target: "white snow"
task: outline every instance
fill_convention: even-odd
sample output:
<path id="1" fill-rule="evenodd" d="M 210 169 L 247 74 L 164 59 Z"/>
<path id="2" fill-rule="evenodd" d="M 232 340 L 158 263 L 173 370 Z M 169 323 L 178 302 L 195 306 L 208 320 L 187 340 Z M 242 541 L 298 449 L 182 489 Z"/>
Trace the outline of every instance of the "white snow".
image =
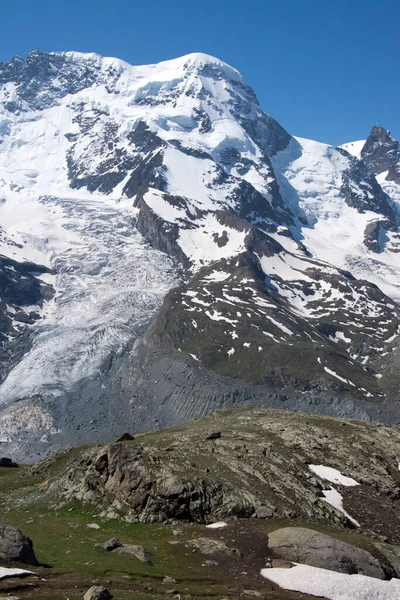
<path id="1" fill-rule="evenodd" d="M 334 371 L 324 366 L 324 368 L 325 372 L 331 375 L 344 383 L 351 383 L 348 379 L 344 378 L 339 375 Z"/>
<path id="2" fill-rule="evenodd" d="M 32 575 L 36 574 L 31 571 L 23 569 L 15 568 L 0 567 L 0 580 L 5 579 L 11 577 L 16 577 L 21 576 Z"/>
<path id="3" fill-rule="evenodd" d="M 329 145 L 301 138 L 297 138 L 292 140 L 287 148 L 271 159 L 279 182 L 281 193 L 294 212 L 306 218 L 309 225 L 293 232 L 313 255 L 319 259 L 349 271 L 357 278 L 369 280 L 377 285 L 387 294 L 397 301 L 400 301 L 400 263 L 398 254 L 389 251 L 387 247 L 378 255 L 368 250 L 364 243 L 364 233 L 366 225 L 372 220 L 376 220 L 376 213 L 368 211 L 361 213 L 347 205 L 340 191 L 342 180 L 342 173 L 349 165 L 349 159 Z M 400 207 L 400 186 L 385 182 L 385 190 Z"/>
<path id="4" fill-rule="evenodd" d="M 347 487 L 351 487 L 360 485 L 357 481 L 352 478 L 342 475 L 339 470 L 329 467 L 323 465 L 319 465 L 309 464 L 308 466 L 311 471 L 321 478 L 326 480 L 334 484 L 338 484 Z"/>
<path id="5" fill-rule="evenodd" d="M 338 491 L 333 488 L 322 491 L 325 501 L 332 506 L 341 512 L 353 523 L 358 527 L 360 527 L 360 523 L 350 515 L 345 510 L 343 506 L 343 497 Z"/>
<path id="6" fill-rule="evenodd" d="M 360 140 L 356 141 L 343 144 L 340 147 L 342 148 L 357 158 L 360 158 L 362 148 L 364 147 L 366 140 Z"/>
<path id="7" fill-rule="evenodd" d="M 206 527 L 212 529 L 216 529 L 225 528 L 227 525 L 227 523 L 222 521 L 218 522 L 217 522 L 207 525 L 206 526 Z"/>
<path id="8" fill-rule="evenodd" d="M 44 309 L 44 318 L 33 327 L 33 347 L 10 373 L 0 387 L 0 405 L 15 399 L 47 393 L 57 397 L 83 378 L 96 374 L 110 354 L 117 355 L 138 336 L 139 329 L 158 308 L 167 292 L 176 282 L 169 259 L 163 254 L 148 247 L 141 236 L 131 225 L 131 214 L 125 208 L 98 196 L 76 198 L 45 197 L 40 199 L 22 194 L 0 205 L 0 223 L 4 209 L 9 223 L 14 209 L 15 226 L 19 228 L 19 235 L 27 241 L 23 249 L 26 257 L 51 266 L 58 272 L 55 281 L 56 296 Z"/>
<path id="9" fill-rule="evenodd" d="M 284 589 L 326 598 L 330 600 L 400 600 L 400 579 L 392 579 L 387 581 L 361 575 L 350 575 L 297 563 L 291 568 L 267 568 L 261 570 L 261 576 L 275 583 Z"/>

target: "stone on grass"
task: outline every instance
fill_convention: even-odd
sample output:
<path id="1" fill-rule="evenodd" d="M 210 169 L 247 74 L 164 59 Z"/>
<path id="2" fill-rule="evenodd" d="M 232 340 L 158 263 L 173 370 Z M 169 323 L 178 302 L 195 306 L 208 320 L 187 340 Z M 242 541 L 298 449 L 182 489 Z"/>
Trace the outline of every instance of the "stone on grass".
<path id="1" fill-rule="evenodd" d="M 39 564 L 34 552 L 32 540 L 26 536 L 18 529 L 9 525 L 0 525 L 0 560 L 7 562 L 15 561 L 35 565 Z"/>
<path id="2" fill-rule="evenodd" d="M 84 600 L 111 600 L 113 597 L 109 591 L 105 588 L 101 586 L 93 586 L 85 593 L 84 598 Z"/>
<path id="3" fill-rule="evenodd" d="M 111 551 L 119 547 L 123 546 L 123 543 L 117 538 L 111 538 L 110 540 L 106 541 L 103 545 L 104 549 L 108 551 Z"/>

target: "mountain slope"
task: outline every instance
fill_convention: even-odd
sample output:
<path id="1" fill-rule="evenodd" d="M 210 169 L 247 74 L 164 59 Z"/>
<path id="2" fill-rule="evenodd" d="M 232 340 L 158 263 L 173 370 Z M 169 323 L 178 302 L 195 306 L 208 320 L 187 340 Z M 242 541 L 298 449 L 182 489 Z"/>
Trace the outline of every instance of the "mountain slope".
<path id="1" fill-rule="evenodd" d="M 368 416 L 382 409 L 386 419 L 396 418 L 385 391 L 385 365 L 374 368 L 396 343 L 399 319 L 398 201 L 383 190 L 366 161 L 354 158 L 345 150 L 293 137 L 260 108 L 257 98 L 235 69 L 208 55 L 194 54 L 155 65 L 136 67 L 94 54 L 33 52 L 26 58 L 0 64 L 0 192 L 1 254 L 23 265 L 26 260 L 42 266 L 34 271 L 39 287 L 44 285 L 43 270 L 50 270 L 54 299 L 45 305 L 35 325 L 26 324 L 27 353 L 9 358 L 0 388 L 0 437 L 11 451 L 43 453 L 54 447 L 103 438 L 131 421 L 137 430 L 155 423 L 172 424 L 233 402 L 282 403 L 290 396 L 293 406 L 325 405 L 318 410 Z M 194 382 L 186 402 L 179 394 L 183 376 L 195 363 Z M 215 376 L 226 391 L 221 397 L 208 386 Z"/>

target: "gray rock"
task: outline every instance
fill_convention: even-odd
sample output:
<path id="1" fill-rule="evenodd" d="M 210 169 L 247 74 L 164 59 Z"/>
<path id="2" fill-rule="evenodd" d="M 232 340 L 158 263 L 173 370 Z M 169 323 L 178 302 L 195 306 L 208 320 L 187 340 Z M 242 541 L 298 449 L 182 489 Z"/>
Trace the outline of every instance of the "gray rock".
<path id="1" fill-rule="evenodd" d="M 84 600 L 111 600 L 113 597 L 109 591 L 105 588 L 101 586 L 93 586 L 85 593 L 84 598 Z"/>
<path id="2" fill-rule="evenodd" d="M 256 517 L 260 519 L 267 519 L 273 517 L 273 511 L 272 509 L 267 507 L 268 506 L 261 506 L 256 509 Z"/>
<path id="3" fill-rule="evenodd" d="M 367 551 L 313 530 L 299 527 L 297 528 L 287 527 L 275 531 L 269 534 L 269 547 L 275 551 L 278 555 L 290 561 L 297 562 L 348 574 L 360 574 L 377 578 L 384 579 L 386 575 L 379 561 Z"/>
<path id="4" fill-rule="evenodd" d="M 151 566 L 153 564 L 151 558 L 151 553 L 141 546 L 137 545 L 123 544 L 123 545 L 114 549 L 113 552 L 122 553 L 126 553 L 131 554 L 136 557 L 139 561 L 143 563 Z"/>
<path id="5" fill-rule="evenodd" d="M 385 558 L 389 563 L 393 571 L 393 576 L 400 578 L 400 545 L 393 545 L 385 543 L 375 542 L 374 545 Z"/>
<path id="6" fill-rule="evenodd" d="M 0 525 L 0 560 L 7 562 L 16 561 L 28 564 L 37 565 L 39 564 L 34 552 L 32 540 L 26 536 L 17 528 L 7 525 Z"/>
<path id="7" fill-rule="evenodd" d="M 103 546 L 105 550 L 110 551 L 123 546 L 123 543 L 117 538 L 111 538 L 111 539 L 105 542 Z"/>

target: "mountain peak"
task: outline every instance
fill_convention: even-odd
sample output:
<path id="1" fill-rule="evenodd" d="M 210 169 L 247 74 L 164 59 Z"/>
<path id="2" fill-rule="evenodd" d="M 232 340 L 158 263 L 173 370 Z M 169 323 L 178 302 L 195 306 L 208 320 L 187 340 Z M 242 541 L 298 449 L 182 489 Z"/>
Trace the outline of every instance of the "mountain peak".
<path id="1" fill-rule="evenodd" d="M 385 129 L 379 125 L 375 125 L 372 129 L 361 151 L 361 158 L 372 172 L 376 174 L 387 172 L 386 179 L 391 181 L 400 182 L 400 145 L 399 141 L 392 137 L 389 130 Z"/>
<path id="2" fill-rule="evenodd" d="M 372 143 L 377 144 L 384 144 L 391 143 L 396 140 L 391 136 L 390 131 L 377 124 L 372 127 L 372 128 L 370 133 L 366 141 L 366 146 Z"/>

